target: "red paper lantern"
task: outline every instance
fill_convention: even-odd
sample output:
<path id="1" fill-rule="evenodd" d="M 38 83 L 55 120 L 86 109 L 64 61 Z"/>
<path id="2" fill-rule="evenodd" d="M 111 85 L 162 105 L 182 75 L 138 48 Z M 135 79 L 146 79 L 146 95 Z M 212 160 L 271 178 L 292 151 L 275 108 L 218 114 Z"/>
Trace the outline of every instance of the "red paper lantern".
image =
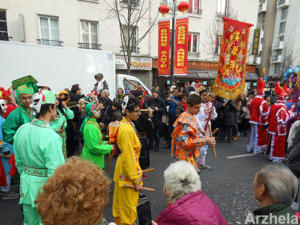
<path id="1" fill-rule="evenodd" d="M 169 7 L 168 6 L 163 4 L 164 5 L 160 5 L 159 10 L 159 12 L 163 14 L 164 17 L 164 13 L 165 14 L 169 12 Z"/>
<path id="2" fill-rule="evenodd" d="M 185 13 L 186 9 L 187 11 L 189 7 L 189 3 L 184 1 L 182 1 L 178 6 L 178 10 L 184 13 Z"/>

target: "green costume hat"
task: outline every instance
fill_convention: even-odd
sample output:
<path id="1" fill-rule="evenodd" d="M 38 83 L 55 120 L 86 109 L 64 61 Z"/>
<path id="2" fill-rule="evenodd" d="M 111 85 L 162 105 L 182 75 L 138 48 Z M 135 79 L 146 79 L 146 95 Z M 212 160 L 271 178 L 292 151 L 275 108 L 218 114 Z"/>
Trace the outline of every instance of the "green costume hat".
<path id="1" fill-rule="evenodd" d="M 85 112 L 87 116 L 82 123 L 79 131 L 82 133 L 85 125 L 90 117 L 93 115 L 93 112 L 92 112 L 96 107 L 98 105 L 93 102 L 90 103 L 85 106 Z"/>
<path id="2" fill-rule="evenodd" d="M 29 106 L 37 113 L 39 113 L 41 109 L 41 106 L 45 104 L 56 104 L 56 96 L 54 92 L 46 90 L 44 90 L 39 92 L 35 94 L 34 93 L 33 99 L 33 103 Z"/>
<path id="3" fill-rule="evenodd" d="M 19 96 L 23 94 L 30 94 L 32 95 L 38 92 L 38 88 L 37 83 L 38 81 L 30 75 L 23 77 L 16 80 L 12 81 L 12 86 L 16 93 L 18 104 L 19 102 Z"/>

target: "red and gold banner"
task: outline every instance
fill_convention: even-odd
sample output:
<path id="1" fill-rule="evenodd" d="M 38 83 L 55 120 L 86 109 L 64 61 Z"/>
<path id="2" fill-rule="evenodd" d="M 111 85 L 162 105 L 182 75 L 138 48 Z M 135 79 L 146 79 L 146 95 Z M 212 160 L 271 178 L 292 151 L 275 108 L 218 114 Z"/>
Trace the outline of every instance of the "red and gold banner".
<path id="1" fill-rule="evenodd" d="M 184 17 L 176 19 L 175 40 L 175 55 L 174 70 L 174 74 L 181 75 L 186 75 L 187 73 L 187 69 L 188 49 L 188 24 L 189 20 L 188 17 Z"/>
<path id="2" fill-rule="evenodd" d="M 162 20 L 158 21 L 158 44 L 159 42 L 158 51 L 158 75 L 169 75 L 170 73 L 170 61 L 169 57 L 170 53 L 170 20 Z"/>
<path id="3" fill-rule="evenodd" d="M 236 99 L 245 89 L 245 75 L 247 55 L 249 34 L 250 28 L 252 24 L 242 22 L 224 17 L 223 34 L 221 45 L 219 60 L 218 71 L 216 79 L 213 86 L 213 90 L 216 96 L 219 96 L 228 99 Z"/>

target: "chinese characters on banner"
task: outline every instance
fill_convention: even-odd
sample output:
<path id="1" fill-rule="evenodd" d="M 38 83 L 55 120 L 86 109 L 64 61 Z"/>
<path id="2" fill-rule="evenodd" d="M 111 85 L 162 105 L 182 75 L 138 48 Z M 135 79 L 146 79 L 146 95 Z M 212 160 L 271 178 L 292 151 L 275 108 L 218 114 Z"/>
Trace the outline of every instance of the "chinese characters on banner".
<path id="1" fill-rule="evenodd" d="M 216 79 L 213 86 L 213 90 L 216 96 L 219 96 L 228 99 L 235 99 L 244 91 L 245 87 L 245 75 L 248 43 L 250 27 L 254 25 L 242 22 L 224 17 L 223 34 L 221 45 L 219 60 L 218 70 Z"/>
<path id="2" fill-rule="evenodd" d="M 169 75 L 170 73 L 170 61 L 169 57 L 170 53 L 170 20 L 162 20 L 158 21 L 158 44 L 159 42 L 158 51 L 158 75 Z"/>
<path id="3" fill-rule="evenodd" d="M 175 40 L 175 55 L 174 70 L 174 74 L 185 75 L 187 74 L 187 69 L 188 49 L 188 21 L 189 23 L 188 17 L 182 17 L 177 19 L 176 19 Z"/>
<path id="4" fill-rule="evenodd" d="M 259 43 L 260 33 L 260 28 L 258 28 L 254 30 L 254 36 L 253 41 L 252 54 L 254 55 L 258 54 Z"/>

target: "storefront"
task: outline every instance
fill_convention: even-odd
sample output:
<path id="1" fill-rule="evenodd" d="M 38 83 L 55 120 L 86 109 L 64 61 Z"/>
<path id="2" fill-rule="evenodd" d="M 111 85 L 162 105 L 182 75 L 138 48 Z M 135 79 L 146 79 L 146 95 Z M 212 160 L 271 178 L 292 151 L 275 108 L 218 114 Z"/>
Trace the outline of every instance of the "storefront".
<path id="1" fill-rule="evenodd" d="M 211 86 L 216 78 L 218 63 L 216 62 L 191 61 L 190 61 L 188 61 L 188 74 L 184 76 L 180 76 L 174 75 L 174 79 L 176 83 L 180 82 L 189 81 L 191 82 L 196 81 L 203 81 L 201 82 L 207 86 Z M 157 71 L 157 59 L 153 59 L 153 64 L 152 62 L 153 70 L 153 83 L 162 87 L 166 87 L 166 84 L 170 84 L 169 83 L 170 76 L 158 76 Z M 247 65 L 246 72 L 246 83 L 252 84 L 252 83 L 256 82 L 258 77 L 255 72 L 256 70 L 256 66 L 254 65 Z"/>

